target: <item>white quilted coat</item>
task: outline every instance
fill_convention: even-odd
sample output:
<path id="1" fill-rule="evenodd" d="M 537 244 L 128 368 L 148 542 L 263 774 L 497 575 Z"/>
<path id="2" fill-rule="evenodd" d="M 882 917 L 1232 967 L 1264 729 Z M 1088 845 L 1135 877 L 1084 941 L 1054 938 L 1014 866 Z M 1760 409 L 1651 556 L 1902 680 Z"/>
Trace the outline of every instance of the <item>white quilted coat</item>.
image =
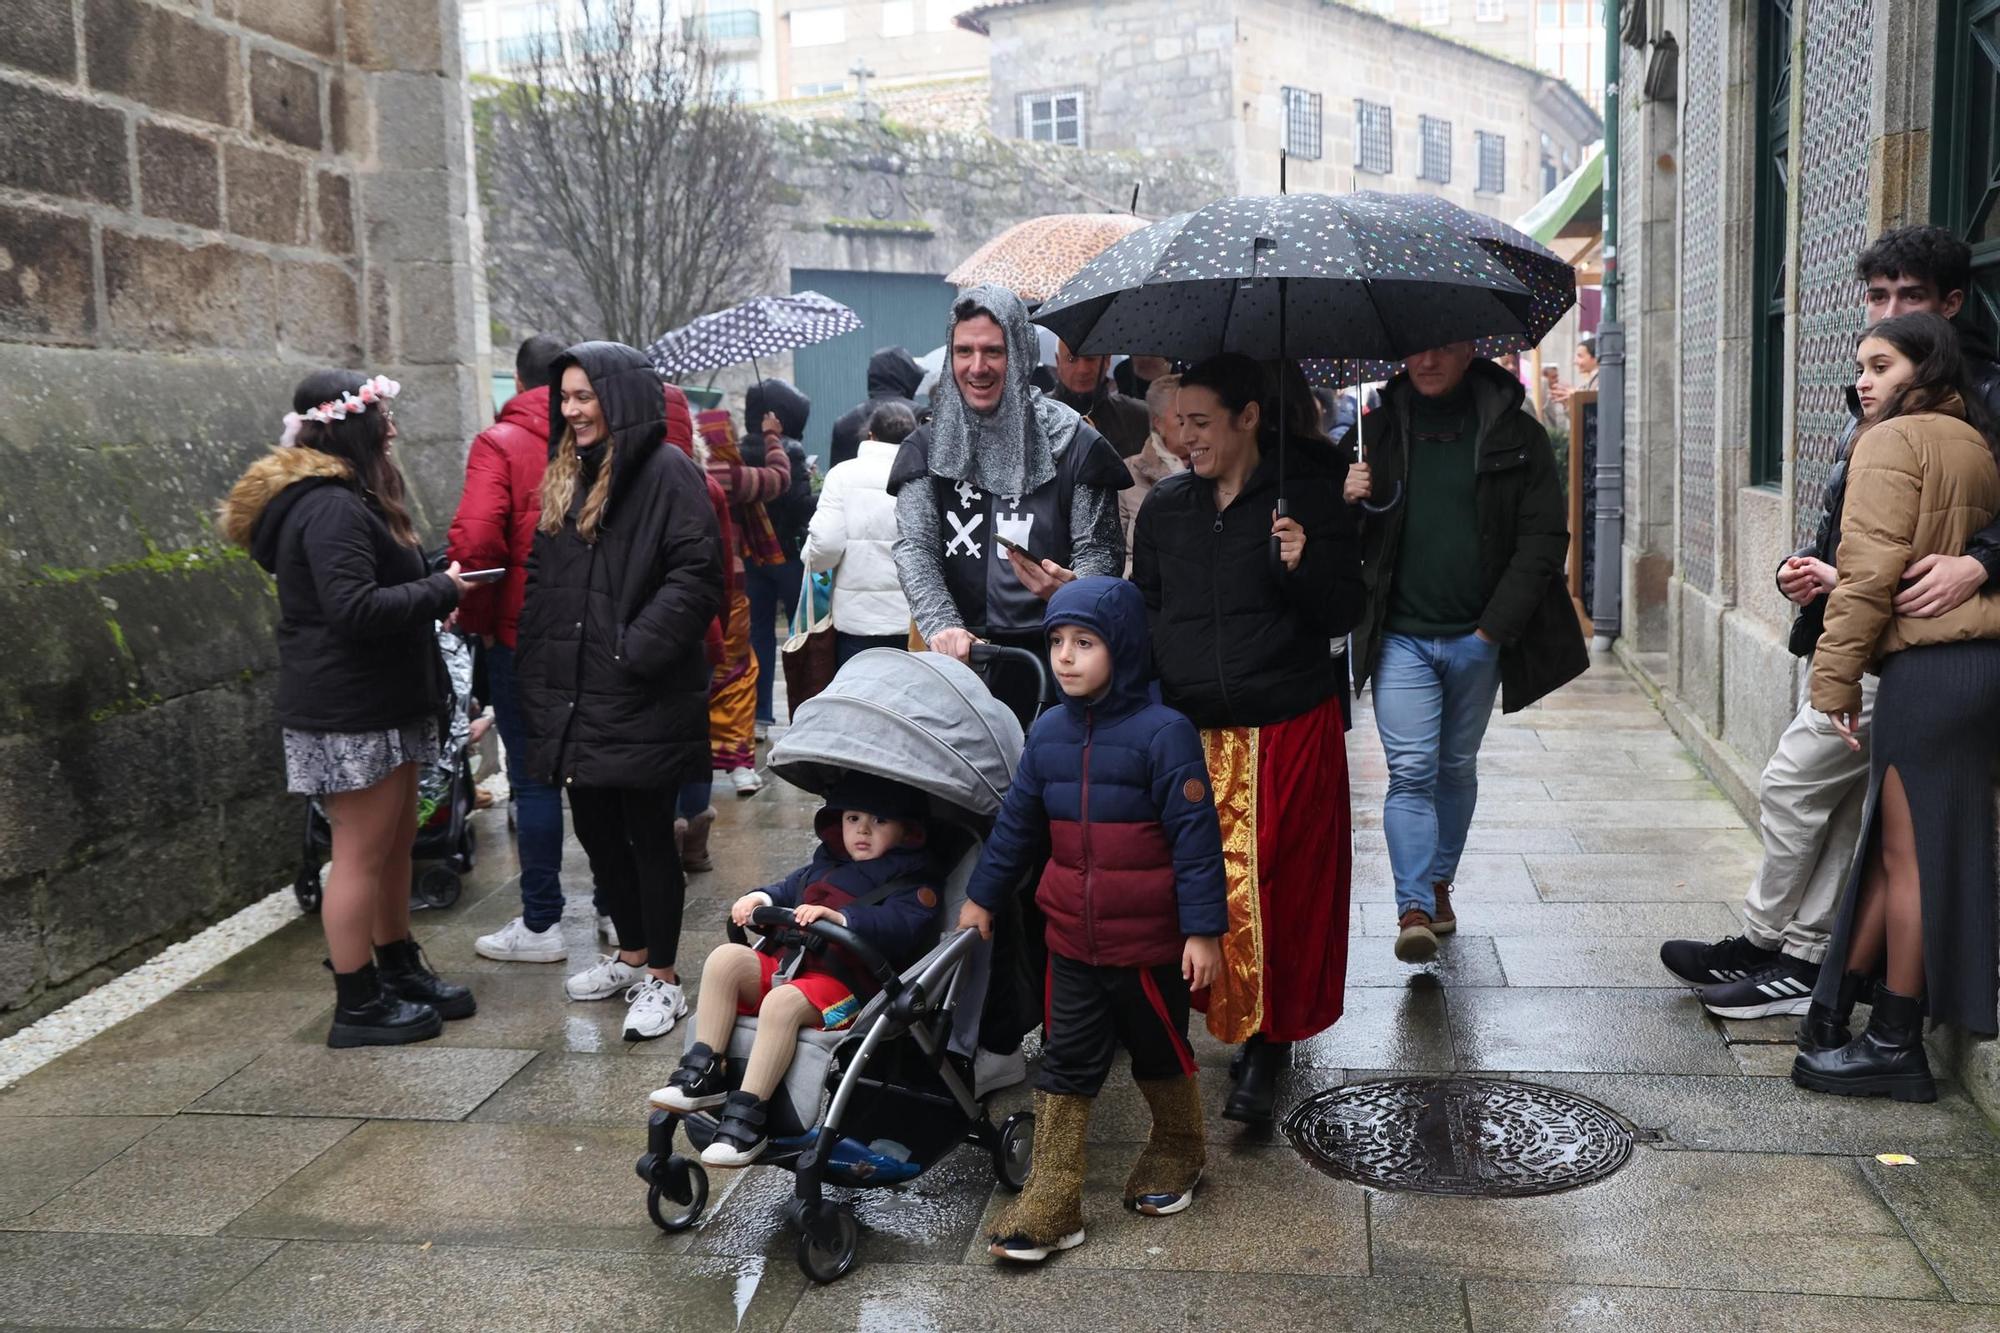
<path id="1" fill-rule="evenodd" d="M 855 458 L 834 466 L 825 478 L 802 557 L 809 573 L 833 569 L 832 617 L 836 631 L 857 635 L 905 634 L 910 629 L 910 613 L 898 576 L 892 548 L 897 536 L 895 502 L 885 489 L 899 446 L 864 439 Z"/>

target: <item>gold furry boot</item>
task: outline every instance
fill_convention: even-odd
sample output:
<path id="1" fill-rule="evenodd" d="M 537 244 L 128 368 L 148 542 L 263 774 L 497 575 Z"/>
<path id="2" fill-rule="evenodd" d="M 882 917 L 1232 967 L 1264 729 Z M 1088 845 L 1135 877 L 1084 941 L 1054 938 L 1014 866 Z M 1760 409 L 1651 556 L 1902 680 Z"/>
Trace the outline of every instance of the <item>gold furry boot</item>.
<path id="1" fill-rule="evenodd" d="M 1152 1127 L 1149 1142 L 1132 1169 L 1125 1186 L 1125 1206 L 1147 1216 L 1165 1216 L 1188 1208 L 1206 1161 L 1199 1090 L 1195 1076 L 1136 1081 L 1151 1111 Z"/>
<path id="2" fill-rule="evenodd" d="M 1084 1096 L 1035 1092 L 1035 1127 L 1031 1168 L 1025 1190 L 996 1220 L 988 1250 L 996 1257 L 1021 1262 L 1040 1262 L 1058 1250 L 1072 1249 L 1084 1241 L 1084 1224 L 1081 1201 L 1085 1167 L 1085 1134 L 1093 1100 Z"/>

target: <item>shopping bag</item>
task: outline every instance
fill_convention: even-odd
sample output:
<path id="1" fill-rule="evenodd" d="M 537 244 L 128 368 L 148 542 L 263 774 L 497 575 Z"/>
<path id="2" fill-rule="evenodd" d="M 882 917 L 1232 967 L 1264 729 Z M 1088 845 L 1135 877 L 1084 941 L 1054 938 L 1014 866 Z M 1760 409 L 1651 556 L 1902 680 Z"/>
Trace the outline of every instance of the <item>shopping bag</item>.
<path id="1" fill-rule="evenodd" d="M 788 706 L 794 721 L 800 706 L 826 688 L 832 679 L 837 665 L 837 645 L 831 617 L 831 596 L 826 597 L 823 610 L 814 594 L 815 578 L 802 580 L 800 600 L 791 623 L 789 635 L 781 650 Z"/>

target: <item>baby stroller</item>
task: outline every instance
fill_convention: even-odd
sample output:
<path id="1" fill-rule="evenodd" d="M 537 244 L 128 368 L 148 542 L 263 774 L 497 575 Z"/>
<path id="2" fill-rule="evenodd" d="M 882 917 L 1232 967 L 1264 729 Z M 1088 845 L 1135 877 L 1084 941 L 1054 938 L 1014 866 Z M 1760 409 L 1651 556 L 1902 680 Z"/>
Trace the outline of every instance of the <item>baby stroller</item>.
<path id="1" fill-rule="evenodd" d="M 462 876 L 472 869 L 475 837 L 470 821 L 476 797 L 470 762 L 472 655 L 470 644 L 462 634 L 439 627 L 435 636 L 451 687 L 450 732 L 443 739 L 439 762 L 421 774 L 419 788 L 419 826 L 412 853 L 413 862 L 432 862 L 412 882 L 411 905 L 414 909 L 444 909 L 456 903 L 462 893 Z M 317 912 L 322 901 L 321 856 L 331 849 L 331 831 L 319 798 L 310 798 L 306 805 L 301 865 L 292 888 L 303 911 Z"/>
<path id="2" fill-rule="evenodd" d="M 769 1145 L 758 1163 L 792 1170 L 797 1183 L 787 1216 L 800 1230 L 796 1259 L 808 1278 L 826 1284 L 849 1272 L 857 1256 L 858 1226 L 851 1206 L 822 1197 L 825 1185 L 862 1189 L 912 1181 L 965 1142 L 988 1153 L 1000 1185 L 1017 1192 L 1025 1184 L 1032 1153 L 1033 1116 L 1023 1111 L 996 1126 L 974 1093 L 971 1066 L 990 955 L 975 931 L 953 929 L 982 845 L 1019 761 L 1024 736 L 1018 718 L 989 694 L 971 669 L 949 657 L 876 648 L 852 658 L 823 692 L 803 705 L 768 759 L 772 770 L 799 787 L 824 795 L 850 771 L 886 778 L 917 788 L 931 799 L 929 835 L 951 866 L 939 904 L 944 937 L 925 957 L 899 974 L 860 937 L 824 919 L 796 927 L 789 908 L 759 907 L 751 926 L 785 944 L 840 945 L 868 966 L 882 987 L 846 1030 L 803 1030 L 793 1063 L 769 1106 Z M 713 1115 L 659 1110 L 649 1118 L 648 1150 L 637 1162 L 653 1221 L 673 1233 L 700 1220 L 710 1188 L 703 1165 L 673 1148 L 680 1127 L 697 1153 L 715 1137 Z M 726 1053 L 731 1087 L 738 1086 L 756 1029 L 756 1017 L 738 1017 Z M 1013 655 L 1042 670 L 1030 652 L 980 645 L 981 656 Z"/>

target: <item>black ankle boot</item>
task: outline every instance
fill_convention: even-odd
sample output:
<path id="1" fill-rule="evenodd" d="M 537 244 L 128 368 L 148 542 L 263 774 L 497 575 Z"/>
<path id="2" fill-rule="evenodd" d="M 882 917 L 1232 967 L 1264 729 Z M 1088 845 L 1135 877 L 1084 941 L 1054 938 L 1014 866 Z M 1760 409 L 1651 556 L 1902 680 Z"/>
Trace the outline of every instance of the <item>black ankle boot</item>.
<path id="1" fill-rule="evenodd" d="M 443 980 L 431 969 L 414 939 L 407 939 L 376 947 L 376 953 L 383 990 L 397 998 L 431 1006 L 446 1020 L 468 1019 L 477 1011 L 475 998 L 468 986 Z"/>
<path id="2" fill-rule="evenodd" d="M 1906 1102 L 1935 1102 L 1936 1091 L 1923 1044 L 1922 1002 L 1878 986 L 1867 1030 L 1840 1048 L 1799 1054 L 1791 1074 L 1796 1085 L 1812 1090 L 1850 1096 L 1888 1096 Z"/>
<path id="3" fill-rule="evenodd" d="M 1851 1040 L 1850 1023 L 1852 1012 L 1867 980 L 1861 973 L 1847 972 L 1842 975 L 1835 1005 L 1830 1007 L 1816 1001 L 1811 1004 L 1801 1023 L 1798 1039 L 1799 1050 L 1804 1053 L 1838 1050 Z"/>
<path id="4" fill-rule="evenodd" d="M 1260 1037 L 1253 1038 L 1244 1048 L 1242 1072 L 1236 1086 L 1226 1098 L 1222 1114 L 1225 1119 L 1256 1126 L 1268 1126 L 1273 1119 L 1278 1078 L 1290 1062 L 1291 1044 L 1271 1042 Z"/>
<path id="5" fill-rule="evenodd" d="M 337 1004 L 328 1038 L 329 1047 L 342 1048 L 370 1045 L 396 1045 L 429 1039 L 441 1033 L 443 1020 L 434 1007 L 401 999 L 384 989 L 376 965 L 371 962 L 353 973 L 335 973 Z"/>

